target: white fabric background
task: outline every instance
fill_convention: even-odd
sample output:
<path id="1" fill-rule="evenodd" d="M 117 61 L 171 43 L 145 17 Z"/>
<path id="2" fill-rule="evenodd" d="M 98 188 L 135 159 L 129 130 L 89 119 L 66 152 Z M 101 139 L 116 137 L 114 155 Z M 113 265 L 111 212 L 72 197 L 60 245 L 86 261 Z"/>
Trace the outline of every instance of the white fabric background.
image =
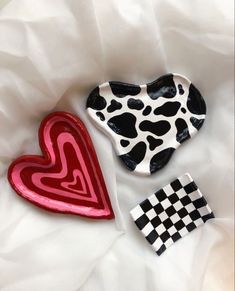
<path id="1" fill-rule="evenodd" d="M 165 0 L 79 0 L 13 0 L 0 10 L 0 291 L 72 291 L 76 290 L 85 291 L 228 291 L 233 290 L 233 131 L 234 127 L 233 118 L 233 0 L 181 1 Z M 176 72 L 189 77 L 201 91 L 207 103 L 208 113 L 206 121 L 199 134 L 178 149 L 168 165 L 162 170 L 148 178 L 134 176 L 123 167 L 113 153 L 109 140 L 92 125 L 85 112 L 86 96 L 95 86 L 109 80 L 116 80 L 139 84 L 151 81 L 168 72 Z M 65 110 L 79 115 L 87 126 L 94 142 L 116 214 L 116 220 L 99 222 L 68 215 L 53 214 L 35 207 L 15 194 L 7 182 L 6 175 L 8 165 L 17 156 L 27 153 L 40 153 L 37 137 L 37 129 L 43 117 L 54 110 Z M 216 218 L 178 242 L 160 257 L 156 256 L 134 226 L 128 212 L 146 197 L 184 172 L 190 172 L 214 211 Z"/>

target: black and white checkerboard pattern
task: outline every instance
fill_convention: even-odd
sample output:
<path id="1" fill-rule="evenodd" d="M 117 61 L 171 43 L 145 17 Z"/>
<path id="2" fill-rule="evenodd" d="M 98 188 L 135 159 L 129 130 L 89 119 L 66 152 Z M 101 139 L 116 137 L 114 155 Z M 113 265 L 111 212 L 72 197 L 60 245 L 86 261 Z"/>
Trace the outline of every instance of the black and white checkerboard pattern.
<path id="1" fill-rule="evenodd" d="M 214 215 L 191 176 L 189 174 L 185 174 L 180 177 L 158 191 L 145 200 L 132 210 L 131 214 L 137 226 L 158 255 L 160 255 L 175 242 L 205 222 L 209 219 L 214 218 Z"/>

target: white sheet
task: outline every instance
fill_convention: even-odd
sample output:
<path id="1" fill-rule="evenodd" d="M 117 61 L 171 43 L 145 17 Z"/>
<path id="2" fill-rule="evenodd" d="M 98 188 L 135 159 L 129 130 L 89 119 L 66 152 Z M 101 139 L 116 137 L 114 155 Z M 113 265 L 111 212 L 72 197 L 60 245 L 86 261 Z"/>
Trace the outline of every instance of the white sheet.
<path id="1" fill-rule="evenodd" d="M 98 0 L 39 0 L 13 0 L 0 10 L 0 291 L 74 291 L 124 291 L 128 290 L 143 291 L 233 291 L 233 131 L 233 1 L 210 0 L 206 1 L 168 0 Z M 201 91 L 207 103 L 208 115 L 205 124 L 198 135 L 179 149 L 166 167 L 151 177 L 141 178 L 129 173 L 119 162 L 113 153 L 109 140 L 93 126 L 85 112 L 86 96 L 95 86 L 109 80 L 116 80 L 139 84 L 151 81 L 167 72 L 178 72 L 190 78 Z M 78 114 L 86 124 L 94 142 L 116 214 L 116 221 L 96 222 L 73 216 L 49 213 L 34 206 L 16 195 L 7 182 L 6 174 L 9 163 L 19 155 L 27 153 L 40 153 L 37 138 L 37 130 L 40 122 L 45 115 L 54 110 L 63 110 Z M 214 211 L 216 218 L 178 242 L 160 257 L 154 254 L 131 220 L 129 212 L 134 206 L 156 190 L 185 172 L 191 173 Z"/>

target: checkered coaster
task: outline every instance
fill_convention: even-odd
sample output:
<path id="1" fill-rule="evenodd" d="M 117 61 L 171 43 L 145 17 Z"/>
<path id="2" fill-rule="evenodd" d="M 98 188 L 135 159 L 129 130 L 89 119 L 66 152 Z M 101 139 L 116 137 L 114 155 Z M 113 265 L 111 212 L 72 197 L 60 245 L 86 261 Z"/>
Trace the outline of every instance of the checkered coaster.
<path id="1" fill-rule="evenodd" d="M 152 195 L 141 203 L 130 212 L 137 226 L 158 255 L 160 255 L 175 242 L 205 222 L 209 219 L 214 218 L 214 215 L 191 176 L 188 173 L 183 175 Z"/>

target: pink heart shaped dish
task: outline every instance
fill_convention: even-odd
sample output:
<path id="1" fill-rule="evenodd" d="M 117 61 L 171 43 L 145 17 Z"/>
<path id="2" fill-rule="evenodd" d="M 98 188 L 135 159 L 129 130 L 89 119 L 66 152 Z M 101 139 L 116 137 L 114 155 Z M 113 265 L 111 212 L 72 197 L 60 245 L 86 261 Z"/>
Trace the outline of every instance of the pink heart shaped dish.
<path id="1" fill-rule="evenodd" d="M 77 117 L 65 112 L 57 112 L 49 115 L 42 122 L 39 131 L 39 141 L 43 156 L 28 155 L 17 158 L 9 167 L 8 176 L 9 181 L 16 193 L 34 204 L 46 209 L 56 212 L 74 214 L 86 217 L 100 219 L 113 219 L 114 215 L 103 176 L 101 170 L 95 150 L 88 132 L 81 120 Z"/>

